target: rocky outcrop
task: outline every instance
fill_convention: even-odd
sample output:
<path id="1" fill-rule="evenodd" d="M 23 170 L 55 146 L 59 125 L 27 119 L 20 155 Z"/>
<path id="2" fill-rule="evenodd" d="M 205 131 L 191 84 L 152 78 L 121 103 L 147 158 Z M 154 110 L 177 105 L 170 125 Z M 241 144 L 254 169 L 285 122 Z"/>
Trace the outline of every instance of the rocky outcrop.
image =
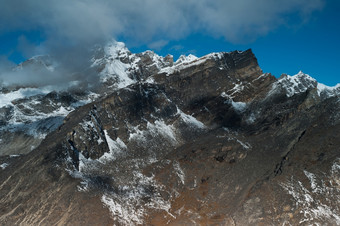
<path id="1" fill-rule="evenodd" d="M 1 224 L 51 224 L 132 225 L 250 225 L 313 224 L 332 225 L 340 223 L 340 213 L 338 205 L 340 167 L 338 150 L 339 144 L 340 108 L 337 88 L 324 87 L 302 72 L 295 76 L 284 76 L 279 79 L 262 72 L 251 50 L 226 53 L 215 53 L 199 58 L 183 57 L 174 63 L 171 57 L 158 58 L 152 53 L 132 54 L 121 46 L 111 47 L 105 50 L 93 61 L 101 76 L 110 70 L 111 83 L 106 84 L 113 90 L 95 101 L 73 110 L 55 131 L 48 134 L 38 147 L 27 155 L 11 157 L 3 156 L 0 160 L 3 165 L 0 177 L 0 201 L 3 205 L 0 220 Z M 117 64 L 127 66 L 124 76 L 111 69 Z M 58 96 L 65 103 L 74 99 Z"/>

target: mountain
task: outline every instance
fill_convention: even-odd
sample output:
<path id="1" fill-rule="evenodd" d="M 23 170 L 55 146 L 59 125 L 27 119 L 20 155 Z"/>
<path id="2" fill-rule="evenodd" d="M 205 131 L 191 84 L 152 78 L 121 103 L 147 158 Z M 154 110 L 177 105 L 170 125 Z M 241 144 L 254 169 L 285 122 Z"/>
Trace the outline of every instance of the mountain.
<path id="1" fill-rule="evenodd" d="M 1 88 L 2 139 L 0 149 L 0 192 L 1 212 L 0 221 L 2 225 L 81 225 L 293 225 L 301 224 L 340 225 L 339 197 L 340 193 L 340 133 L 340 105 L 339 100 L 340 86 L 328 87 L 301 72 L 293 76 L 283 75 L 278 79 L 267 73 L 263 73 L 252 50 L 214 53 L 198 58 L 192 55 L 182 56 L 175 62 L 172 56 L 161 57 L 150 51 L 133 55 L 122 43 L 113 42 L 103 47 L 98 46 L 84 71 L 96 71 L 97 84 L 86 84 L 84 90 L 70 84 L 66 89 L 49 92 L 40 87 Z M 32 150 L 26 147 L 34 143 Z"/>

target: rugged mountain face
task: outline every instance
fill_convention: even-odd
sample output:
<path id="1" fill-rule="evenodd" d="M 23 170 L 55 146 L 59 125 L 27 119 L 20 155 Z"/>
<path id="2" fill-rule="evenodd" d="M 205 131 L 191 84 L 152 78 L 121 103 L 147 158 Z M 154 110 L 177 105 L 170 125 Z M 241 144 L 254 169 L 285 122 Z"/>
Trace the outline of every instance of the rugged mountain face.
<path id="1" fill-rule="evenodd" d="M 40 94 L 39 99 L 40 106 L 60 106 L 69 107 L 70 113 L 58 123 L 54 123 L 38 146 L 25 155 L 17 156 L 15 145 L 10 152 L 2 148 L 0 183 L 1 223 L 5 225 L 22 224 L 49 224 L 70 225 L 79 224 L 102 225 L 277 225 L 313 224 L 330 225 L 340 224 L 340 212 L 339 208 L 340 182 L 339 138 L 340 118 L 339 87 L 326 87 L 302 72 L 294 76 L 284 75 L 278 79 L 261 71 L 251 50 L 226 53 L 213 53 L 200 58 L 182 56 L 175 63 L 171 56 L 160 57 L 151 52 L 132 54 L 120 43 L 113 43 L 97 50 L 89 68 L 98 72 L 99 85 L 91 90 L 93 101 L 83 101 L 81 108 L 74 104 L 88 97 L 85 93 L 77 96 L 72 90 Z M 28 103 L 37 96 L 16 100 L 2 108 L 19 108 L 20 103 Z M 36 121 L 32 120 L 25 124 L 29 132 Z M 4 115 L 11 118 L 10 112 Z M 53 120 L 48 117 L 41 120 Z M 41 107 L 42 111 L 49 107 Z"/>
<path id="2" fill-rule="evenodd" d="M 171 56 L 161 57 L 150 51 L 138 54 L 133 54 L 127 49 L 123 43 L 113 42 L 104 47 L 98 46 L 95 48 L 93 58 L 88 61 L 88 65 L 84 65 L 84 69 L 82 73 L 77 72 L 72 76 L 67 76 L 67 80 L 61 81 L 59 74 L 53 74 L 54 71 L 58 70 L 58 63 L 54 61 L 51 56 L 36 56 L 18 65 L 13 71 L 25 73 L 30 75 L 35 73 L 42 74 L 47 73 L 48 81 L 57 82 L 57 85 L 49 85 L 46 83 L 25 85 L 5 84 L 0 84 L 0 155 L 17 154 L 24 154 L 29 152 L 39 145 L 42 140 L 46 135 L 60 126 L 67 115 L 76 108 L 109 94 L 116 90 L 145 79 L 151 74 L 156 73 L 163 68 L 175 65 Z M 175 63 L 175 64 L 187 59 L 184 56 Z"/>

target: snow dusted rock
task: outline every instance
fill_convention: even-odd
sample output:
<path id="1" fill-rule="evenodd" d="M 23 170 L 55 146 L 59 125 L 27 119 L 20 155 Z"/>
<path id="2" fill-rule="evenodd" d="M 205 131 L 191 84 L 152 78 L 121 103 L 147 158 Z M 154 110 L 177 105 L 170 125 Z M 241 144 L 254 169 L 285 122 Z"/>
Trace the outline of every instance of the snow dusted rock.
<path id="1" fill-rule="evenodd" d="M 337 86 L 330 87 L 320 83 L 318 83 L 317 88 L 318 95 L 323 99 L 324 99 L 332 97 L 339 97 L 340 95 L 340 84 L 335 85 Z"/>
<path id="2" fill-rule="evenodd" d="M 133 54 L 126 48 L 124 43 L 113 41 L 103 47 L 98 47 L 95 55 L 92 60 L 92 66 L 90 67 L 96 68 L 100 75 L 100 79 L 106 89 L 109 88 L 123 88 L 129 85 L 145 79 L 151 75 L 156 73 L 162 69 L 173 65 L 173 61 L 172 56 L 161 57 L 151 51 L 147 51 L 142 53 L 137 54 Z"/>
<path id="3" fill-rule="evenodd" d="M 289 225 L 306 224 L 332 225 L 339 224 L 340 214 L 338 198 L 339 192 L 339 138 L 340 120 L 339 87 L 326 87 L 301 72 L 294 76 L 283 76 L 279 79 L 262 72 L 251 50 L 209 54 L 200 58 L 192 56 L 181 56 L 175 63 L 171 56 L 161 57 L 150 51 L 138 54 L 131 53 L 122 43 L 112 42 L 97 50 L 90 66 L 98 72 L 100 92 L 89 102 L 86 95 L 69 92 L 46 92 L 29 90 L 34 94 L 19 96 L 26 90 L 22 88 L 2 93 L 5 104 L 1 108 L 1 123 L 8 129 L 13 116 L 17 122 L 24 120 L 40 128 L 43 122 L 51 120 L 63 109 L 68 112 L 61 114 L 62 125 L 55 128 L 49 127 L 48 133 L 39 146 L 28 154 L 15 157 L 0 156 L 0 201 L 3 207 L 0 222 L 5 225 L 22 224 L 159 225 L 210 225 L 214 224 L 231 225 Z M 26 132 L 35 131 L 30 126 Z"/>
<path id="4" fill-rule="evenodd" d="M 270 93 L 277 92 L 281 92 L 283 89 L 286 93 L 287 97 L 291 97 L 298 94 L 303 93 L 307 93 L 305 92 L 315 89 L 317 90 L 317 95 L 323 99 L 331 98 L 329 97 L 339 96 L 340 92 L 340 84 L 337 85 L 333 87 L 330 87 L 318 82 L 313 78 L 307 74 L 306 74 L 301 71 L 299 73 L 293 76 L 288 75 L 284 74 L 278 79 L 278 81 L 274 83 L 272 89 Z"/>
<path id="5" fill-rule="evenodd" d="M 296 94 L 303 93 L 307 91 L 308 89 L 312 89 L 316 87 L 317 83 L 317 81 L 308 75 L 300 71 L 299 73 L 293 76 L 286 75 L 282 75 L 280 79 L 275 84 L 273 89 L 277 89 L 275 86 L 279 86 L 280 88 L 285 89 L 287 97 L 290 97 Z"/>
<path id="6" fill-rule="evenodd" d="M 5 92 L 0 93 L 0 133 L 2 138 L 2 142 L 0 142 L 0 155 L 11 154 L 20 154 L 27 153 L 37 147 L 43 138 L 49 133 L 53 131 L 61 125 L 65 116 L 67 115 L 77 107 L 94 100 L 98 96 L 89 92 L 80 93 L 64 91 L 54 91 L 52 87 L 46 87 L 28 88 L 20 88 Z"/>

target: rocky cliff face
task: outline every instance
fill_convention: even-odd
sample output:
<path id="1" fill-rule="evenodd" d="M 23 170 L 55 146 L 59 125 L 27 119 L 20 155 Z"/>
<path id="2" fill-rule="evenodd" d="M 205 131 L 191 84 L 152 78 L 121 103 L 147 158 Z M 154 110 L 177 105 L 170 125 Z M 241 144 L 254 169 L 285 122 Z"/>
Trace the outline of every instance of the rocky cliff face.
<path id="1" fill-rule="evenodd" d="M 339 138 L 340 120 L 339 87 L 325 87 L 301 72 L 294 76 L 283 76 L 278 79 L 262 72 L 251 50 L 226 53 L 213 53 L 200 58 L 183 56 L 174 63 L 171 56 L 160 57 L 151 52 L 132 54 L 120 43 L 114 43 L 103 48 L 99 48 L 91 62 L 90 68 L 98 73 L 99 85 L 90 92 L 96 93 L 93 101 L 75 109 L 74 103 L 88 96 L 84 94 L 76 98 L 72 91 L 50 93 L 38 96 L 43 100 L 47 98 L 49 105 L 40 100 L 41 106 L 57 106 L 73 107 L 61 123 L 55 123 L 56 128 L 51 128 L 38 147 L 25 155 L 15 156 L 15 148 L 7 155 L 1 156 L 0 193 L 1 211 L 0 222 L 5 225 L 22 224 L 50 224 L 69 225 L 80 224 L 103 225 L 274 225 L 316 224 L 327 225 L 340 224 L 340 212 L 339 207 L 340 183 Z M 14 101 L 1 109 L 18 108 L 27 98 Z M 25 125 L 34 125 L 33 121 Z M 42 107 L 41 111 L 49 109 Z"/>

